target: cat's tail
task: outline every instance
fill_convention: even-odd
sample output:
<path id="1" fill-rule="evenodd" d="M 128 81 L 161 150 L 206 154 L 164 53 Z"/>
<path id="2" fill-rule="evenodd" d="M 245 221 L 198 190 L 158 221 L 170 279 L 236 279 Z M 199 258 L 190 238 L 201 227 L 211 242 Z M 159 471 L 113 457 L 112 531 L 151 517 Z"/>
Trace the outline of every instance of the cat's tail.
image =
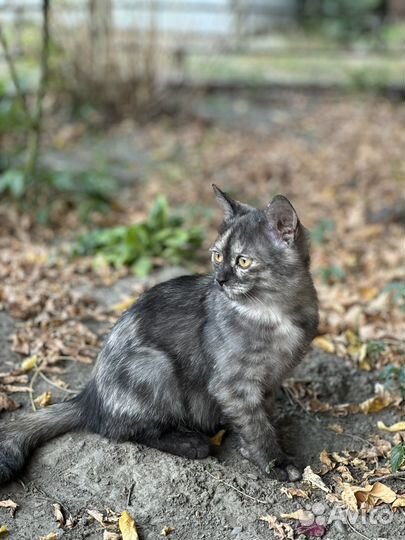
<path id="1" fill-rule="evenodd" d="M 14 478 L 21 470 L 35 448 L 44 442 L 68 431 L 82 429 L 85 425 L 85 409 L 82 403 L 83 393 L 70 400 L 53 405 L 16 419 L 16 421 L 10 421 L 0 427 L 0 485 Z"/>

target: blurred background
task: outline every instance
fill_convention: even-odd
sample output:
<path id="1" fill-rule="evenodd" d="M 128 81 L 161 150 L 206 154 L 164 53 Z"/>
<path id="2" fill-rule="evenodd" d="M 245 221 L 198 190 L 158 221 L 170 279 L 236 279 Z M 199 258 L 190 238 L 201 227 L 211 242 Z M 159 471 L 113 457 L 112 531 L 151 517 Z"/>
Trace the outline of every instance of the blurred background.
<path id="1" fill-rule="evenodd" d="M 290 198 L 312 235 L 314 277 L 321 297 L 322 315 L 320 348 L 344 355 L 350 354 L 365 369 L 372 369 L 371 342 L 392 358 L 393 350 L 387 344 L 403 339 L 405 302 L 403 231 L 405 223 L 404 183 L 405 165 L 405 110 L 403 105 L 405 65 L 405 3 L 400 0 L 86 0 L 0 0 L 0 156 L 1 298 L 3 309 L 18 317 L 40 316 L 56 282 L 67 284 L 79 277 L 109 285 L 128 275 L 145 279 L 157 269 L 177 267 L 203 272 L 209 268 L 207 250 L 221 217 L 210 190 L 213 182 L 241 200 L 264 207 L 275 193 L 282 193 Z M 42 284 L 40 299 L 32 294 Z"/>

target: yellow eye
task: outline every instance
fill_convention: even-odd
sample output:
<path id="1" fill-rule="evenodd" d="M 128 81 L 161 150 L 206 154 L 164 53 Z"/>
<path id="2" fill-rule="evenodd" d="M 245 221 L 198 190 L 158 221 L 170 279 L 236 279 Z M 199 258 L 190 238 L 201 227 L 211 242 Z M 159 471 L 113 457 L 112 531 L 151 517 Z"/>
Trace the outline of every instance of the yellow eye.
<path id="1" fill-rule="evenodd" d="M 243 257 L 239 257 L 238 260 L 238 264 L 242 269 L 246 269 L 250 267 L 252 263 L 253 262 L 251 258 Z"/>
<path id="2" fill-rule="evenodd" d="M 213 254 L 213 258 L 215 262 L 220 263 L 223 261 L 223 255 L 221 253 L 214 251 Z"/>

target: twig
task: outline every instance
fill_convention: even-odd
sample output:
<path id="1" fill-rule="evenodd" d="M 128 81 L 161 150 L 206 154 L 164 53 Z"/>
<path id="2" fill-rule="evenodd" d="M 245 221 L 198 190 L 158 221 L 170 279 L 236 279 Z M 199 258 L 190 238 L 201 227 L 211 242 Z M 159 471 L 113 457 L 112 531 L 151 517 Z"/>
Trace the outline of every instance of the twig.
<path id="1" fill-rule="evenodd" d="M 398 471 L 400 472 L 396 472 L 382 476 L 369 479 L 369 483 L 372 484 L 382 480 L 393 479 L 401 479 L 405 478 L 405 471 Z"/>
<path id="2" fill-rule="evenodd" d="M 240 494 L 254 501 L 259 503 L 268 505 L 269 501 L 262 500 L 254 497 L 237 488 L 231 484 L 213 475 L 208 471 L 204 471 L 215 480 L 222 483 Z"/>
<path id="3" fill-rule="evenodd" d="M 0 26 L 0 42 L 4 51 L 4 57 L 6 61 L 13 84 L 15 88 L 17 97 L 26 116 L 29 123 L 32 123 L 32 117 L 28 107 L 26 97 L 21 87 L 20 83 L 13 59 L 10 52 L 7 40 L 5 34 L 1 25 Z"/>
<path id="4" fill-rule="evenodd" d="M 346 522 L 349 527 L 352 531 L 360 536 L 366 540 L 372 540 L 371 538 L 365 535 L 359 531 L 355 529 L 353 525 L 350 522 L 348 518 L 348 516 L 346 516 Z"/>
<path id="5" fill-rule="evenodd" d="M 33 388 L 35 381 L 38 376 L 39 372 L 39 368 L 38 370 L 37 368 L 30 382 L 29 388 L 32 390 L 29 392 L 30 396 L 30 399 L 33 411 L 35 412 L 37 409 L 34 400 L 33 395 L 34 391 Z"/>
<path id="6" fill-rule="evenodd" d="M 63 391 L 67 393 L 74 394 L 76 395 L 78 392 L 76 391 L 61 387 L 62 386 L 59 386 L 46 376 L 42 371 L 38 369 L 37 372 L 40 376 L 42 378 L 49 384 L 58 389 Z"/>
<path id="7" fill-rule="evenodd" d="M 32 118 L 30 135 L 28 145 L 28 156 L 25 171 L 25 176 L 28 181 L 32 181 L 36 170 L 40 147 L 42 132 L 43 103 L 47 86 L 49 71 L 49 51 L 50 45 L 49 22 L 50 0 L 42 0 L 42 44 L 40 64 L 40 78 L 36 96 L 35 109 Z"/>
<path id="8" fill-rule="evenodd" d="M 136 483 L 132 483 L 129 488 L 127 499 L 127 506 L 128 508 L 131 504 L 131 499 L 133 491 L 135 484 Z"/>
<path id="9" fill-rule="evenodd" d="M 374 448 L 375 445 L 371 442 L 366 439 L 365 439 L 360 436 L 345 432 L 341 432 L 343 433 L 338 433 L 339 436 L 344 436 L 357 440 L 359 440 L 364 443 L 368 445 L 373 448 Z"/>

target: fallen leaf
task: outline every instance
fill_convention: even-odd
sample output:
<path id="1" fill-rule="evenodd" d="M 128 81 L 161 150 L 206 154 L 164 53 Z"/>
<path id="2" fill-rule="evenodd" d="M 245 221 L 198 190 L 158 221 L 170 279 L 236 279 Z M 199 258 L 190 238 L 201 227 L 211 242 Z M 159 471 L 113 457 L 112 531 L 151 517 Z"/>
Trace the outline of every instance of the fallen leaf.
<path id="1" fill-rule="evenodd" d="M 8 534 L 8 530 L 7 525 L 1 525 L 0 528 L 0 535 L 2 536 Z"/>
<path id="2" fill-rule="evenodd" d="M 364 487 L 353 486 L 346 483 L 343 484 L 342 500 L 349 509 L 351 511 L 356 512 L 359 510 L 363 510 L 367 512 L 374 508 L 376 506 L 383 503 L 392 504 L 397 498 L 397 494 L 390 488 L 380 482 L 377 482 L 372 485 L 367 485 Z"/>
<path id="3" fill-rule="evenodd" d="M 104 530 L 103 535 L 103 540 L 121 540 L 121 534 L 106 530 Z"/>
<path id="4" fill-rule="evenodd" d="M 54 516 L 57 522 L 58 522 L 58 527 L 62 529 L 65 525 L 65 517 L 64 517 L 61 505 L 59 503 L 55 503 L 53 504 L 52 504 Z"/>
<path id="5" fill-rule="evenodd" d="M 0 507 L 6 508 L 10 509 L 11 516 L 14 517 L 17 507 L 18 509 L 18 504 L 13 501 L 14 500 L 8 499 L 6 500 L 4 500 L 0 501 Z"/>
<path id="6" fill-rule="evenodd" d="M 300 509 L 290 513 L 286 513 L 280 514 L 280 517 L 284 519 L 291 519 L 299 521 L 305 524 L 306 523 L 312 523 L 314 520 L 314 514 L 311 512 L 306 510 Z"/>
<path id="7" fill-rule="evenodd" d="M 165 536 L 166 537 L 170 535 L 171 533 L 175 531 L 175 528 L 169 526 L 165 526 L 160 533 L 161 536 Z"/>
<path id="8" fill-rule="evenodd" d="M 21 406 L 22 405 L 18 403 L 2 392 L 0 392 L 0 411 L 11 411 L 15 410 Z"/>
<path id="9" fill-rule="evenodd" d="M 398 422 L 390 426 L 386 426 L 384 422 L 382 421 L 378 421 L 377 423 L 377 427 L 381 430 L 388 432 L 394 432 L 405 431 L 405 422 L 403 421 Z"/>
<path id="10" fill-rule="evenodd" d="M 319 475 L 315 474 L 310 466 L 307 466 L 304 470 L 302 480 L 307 483 L 309 483 L 312 487 L 320 489 L 325 492 L 329 494 L 330 490 L 325 484 Z"/>
<path id="11" fill-rule="evenodd" d="M 126 511 L 124 511 L 119 519 L 119 528 L 122 534 L 122 540 L 139 540 L 139 537 L 137 531 L 135 522 L 131 515 Z"/>
<path id="12" fill-rule="evenodd" d="M 52 404 L 53 399 L 52 392 L 50 391 L 46 391 L 35 399 L 34 403 L 40 407 L 46 407 Z"/>
<path id="13" fill-rule="evenodd" d="M 21 369 L 25 370 L 23 371 L 28 371 L 34 369 L 37 365 L 38 358 L 37 355 L 33 355 L 33 356 L 26 358 L 21 364 Z"/>
<path id="14" fill-rule="evenodd" d="M 370 398 L 359 404 L 361 411 L 365 414 L 369 414 L 381 411 L 382 410 L 395 403 L 400 403 L 401 399 L 387 391 L 383 390 L 378 394 Z"/>
<path id="15" fill-rule="evenodd" d="M 44 536 L 40 536 L 38 540 L 58 540 L 59 538 L 58 534 L 56 533 L 49 533 L 48 535 Z"/>
<path id="16" fill-rule="evenodd" d="M 297 497 L 306 499 L 310 498 L 307 492 L 298 488 L 290 487 L 281 487 L 280 492 L 284 494 L 290 499 L 294 498 L 292 497 Z"/>
<path id="17" fill-rule="evenodd" d="M 329 430 L 340 434 L 344 432 L 344 428 L 339 424 L 338 424 L 334 423 L 336 424 L 331 424 L 326 427 L 329 429 Z"/>
<path id="18" fill-rule="evenodd" d="M 112 306 L 112 310 L 120 313 L 129 309 L 134 303 L 137 299 L 139 295 L 135 295 L 137 296 L 132 296 L 127 298 L 120 302 Z"/>
<path id="19" fill-rule="evenodd" d="M 334 343 L 329 339 L 323 336 L 318 336 L 313 340 L 313 344 L 318 348 L 326 352 L 331 354 L 335 353 L 336 348 L 335 347 Z"/>
<path id="20" fill-rule="evenodd" d="M 323 450 L 320 454 L 320 462 L 327 466 L 328 471 L 332 470 L 333 469 L 335 465 L 330 458 L 328 452 L 327 454 L 326 450 Z"/>
<path id="21" fill-rule="evenodd" d="M 290 540 L 294 540 L 294 532 L 292 527 L 288 524 L 279 522 L 275 516 L 270 515 L 266 515 L 259 518 L 259 519 L 268 523 L 270 529 L 273 530 L 276 537 L 282 540 L 286 539 Z"/>
<path id="22" fill-rule="evenodd" d="M 226 430 L 220 430 L 220 431 L 210 438 L 210 443 L 211 445 L 216 447 L 220 447 L 223 441 L 224 436 L 226 432 L 224 431 Z"/>
<path id="23" fill-rule="evenodd" d="M 401 442 L 398 444 L 393 448 L 392 449 L 390 453 L 390 461 L 393 472 L 397 472 L 400 468 L 404 462 L 405 458 L 405 449 L 404 444 Z"/>

